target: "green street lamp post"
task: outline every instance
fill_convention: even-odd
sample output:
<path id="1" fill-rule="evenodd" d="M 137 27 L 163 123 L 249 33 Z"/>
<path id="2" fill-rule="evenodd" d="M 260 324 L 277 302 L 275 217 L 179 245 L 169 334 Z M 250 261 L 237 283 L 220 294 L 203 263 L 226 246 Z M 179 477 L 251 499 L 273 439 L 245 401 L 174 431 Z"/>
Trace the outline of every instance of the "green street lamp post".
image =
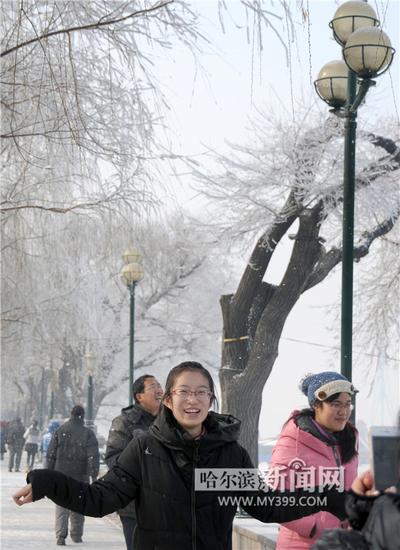
<path id="1" fill-rule="evenodd" d="M 50 395 L 49 416 L 49 420 L 53 419 L 55 411 L 55 397 L 56 377 L 56 373 L 54 370 L 53 365 L 53 361 L 51 358 L 50 363 Z"/>
<path id="2" fill-rule="evenodd" d="M 52 387 L 51 389 L 50 401 L 49 414 L 49 418 L 52 419 L 54 415 L 54 391 Z"/>
<path id="3" fill-rule="evenodd" d="M 95 354 L 92 352 L 86 352 L 84 356 L 86 360 L 87 368 L 87 373 L 88 377 L 87 382 L 87 399 L 86 422 L 86 426 L 95 431 L 94 417 L 93 396 L 94 387 L 93 378 L 93 369 L 96 358 Z"/>
<path id="4" fill-rule="evenodd" d="M 59 386 L 60 382 L 59 377 L 59 367 L 54 365 L 53 359 L 50 359 L 49 371 L 50 375 L 50 391 L 49 414 L 49 420 L 51 420 L 58 416 L 59 412 L 58 408 L 59 398 L 58 400 L 59 390 Z M 67 366 L 67 363 L 64 364 Z"/>
<path id="5" fill-rule="evenodd" d="M 379 28 L 380 24 L 372 7 L 366 1 L 349 1 L 339 6 L 330 24 L 336 41 L 342 46 L 343 61 L 339 60 L 328 63 L 322 68 L 314 84 L 319 97 L 334 109 L 331 111 L 345 120 L 344 171 L 343 185 L 342 264 L 341 340 L 341 373 L 352 381 L 352 333 L 353 301 L 353 257 L 354 233 L 355 162 L 357 111 L 369 88 L 376 83 L 371 79 L 378 76 L 388 69 L 392 61 L 394 53 L 389 37 Z"/>
<path id="6" fill-rule="evenodd" d="M 140 264 L 141 257 L 137 250 L 130 248 L 124 252 L 123 256 L 124 265 L 121 271 L 120 276 L 128 287 L 130 294 L 130 341 L 129 364 L 129 405 L 133 405 L 133 396 L 132 389 L 134 378 L 134 323 L 135 319 L 134 315 L 135 301 L 135 292 L 136 284 L 143 278 L 144 274 L 143 266 Z"/>
<path id="7" fill-rule="evenodd" d="M 46 399 L 47 395 L 46 396 L 47 385 L 46 376 L 46 372 L 44 367 L 42 367 L 41 370 L 40 393 L 39 417 L 39 429 L 41 430 L 43 429 L 44 421 L 44 411 Z"/>

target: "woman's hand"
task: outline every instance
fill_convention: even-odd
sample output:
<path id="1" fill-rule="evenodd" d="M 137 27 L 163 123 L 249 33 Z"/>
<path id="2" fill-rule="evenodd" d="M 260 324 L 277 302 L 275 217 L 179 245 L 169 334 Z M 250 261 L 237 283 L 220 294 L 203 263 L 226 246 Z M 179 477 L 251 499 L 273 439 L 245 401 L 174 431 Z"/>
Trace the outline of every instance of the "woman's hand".
<path id="1" fill-rule="evenodd" d="M 19 506 L 21 506 L 25 504 L 33 502 L 32 486 L 31 484 L 27 484 L 15 493 L 12 497 L 15 503 Z"/>
<path id="2" fill-rule="evenodd" d="M 364 496 L 376 496 L 380 494 L 379 491 L 374 490 L 374 478 L 372 472 L 368 470 L 356 478 L 355 479 L 351 487 L 352 490 L 359 495 Z"/>

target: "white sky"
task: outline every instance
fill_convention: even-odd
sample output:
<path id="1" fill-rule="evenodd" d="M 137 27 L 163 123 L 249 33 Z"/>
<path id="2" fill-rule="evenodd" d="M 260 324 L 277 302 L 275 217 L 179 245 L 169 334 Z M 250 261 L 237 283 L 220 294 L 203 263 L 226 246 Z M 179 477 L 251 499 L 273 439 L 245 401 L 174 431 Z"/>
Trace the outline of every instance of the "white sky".
<path id="1" fill-rule="evenodd" d="M 204 70 L 195 67 L 191 55 L 179 48 L 172 50 L 170 61 L 156 66 L 157 77 L 168 86 L 171 111 L 168 123 L 168 141 L 172 150 L 178 154 L 200 155 L 207 147 L 221 151 L 226 148 L 226 140 L 242 143 L 251 138 L 246 129 L 248 119 L 259 107 L 277 110 L 285 117 L 295 117 L 297 105 L 308 104 L 313 100 L 322 109 L 329 109 L 317 97 L 311 84 L 324 64 L 341 56 L 340 47 L 333 39 L 328 25 L 339 3 L 329 0 L 320 1 L 310 0 L 310 27 L 303 25 L 294 0 L 290 1 L 297 34 L 297 43 L 291 43 L 291 71 L 287 65 L 283 47 L 271 32 L 265 40 L 261 63 L 257 52 L 252 72 L 252 48 L 247 43 L 245 31 L 230 24 L 230 17 L 240 24 L 244 24 L 244 9 L 234 0 L 228 1 L 230 16 L 225 17 L 226 35 L 221 34 L 218 19 L 217 0 L 192 2 L 208 22 L 204 28 L 205 35 L 212 38 L 213 51 L 202 56 L 201 60 Z M 260 427 L 260 439 L 275 436 L 292 409 L 306 405 L 305 397 L 296 388 L 304 373 L 325 370 L 338 370 L 340 361 L 337 337 L 340 328 L 326 326 L 326 310 L 321 306 L 340 301 L 340 272 L 335 272 L 334 276 L 305 295 L 289 317 L 280 346 L 280 354 L 264 391 Z M 372 396 L 367 398 L 366 370 L 376 367 L 377 358 L 359 356 L 362 367 L 355 368 L 353 380 L 361 390 L 358 400 L 358 417 L 368 424 L 393 423 L 400 398 L 398 370 L 399 362 L 385 365 L 385 382 L 375 384 Z M 368 118 L 378 132 L 380 116 L 399 116 L 399 74 L 397 53 L 391 70 L 377 79 L 377 86 L 369 92 L 366 105 L 359 109 L 359 119 Z M 399 31 L 400 2 L 390 0 L 382 2 L 370 2 L 377 13 L 396 50 L 400 48 Z M 187 177 L 183 177 L 180 184 L 171 179 L 175 194 L 179 202 L 195 212 L 199 209 L 199 200 L 189 188 Z M 284 262 L 276 261 L 277 276 Z M 277 27 L 282 30 L 281 23 L 276 21 Z"/>

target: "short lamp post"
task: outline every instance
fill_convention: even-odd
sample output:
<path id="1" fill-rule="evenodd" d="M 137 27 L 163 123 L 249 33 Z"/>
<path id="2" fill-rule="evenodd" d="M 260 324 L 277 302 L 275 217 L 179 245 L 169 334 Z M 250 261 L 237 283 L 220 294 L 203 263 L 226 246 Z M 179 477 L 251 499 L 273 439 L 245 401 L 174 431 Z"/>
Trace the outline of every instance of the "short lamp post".
<path id="1" fill-rule="evenodd" d="M 343 182 L 343 215 L 342 238 L 343 242 L 342 273 L 341 340 L 341 373 L 352 381 L 352 336 L 354 219 L 355 169 L 355 155 L 357 110 L 368 90 L 375 82 L 371 79 L 380 75 L 388 69 L 392 61 L 394 53 L 389 37 L 379 28 L 380 24 L 372 7 L 366 1 L 349 1 L 339 6 L 330 24 L 335 39 L 342 47 L 343 60 L 329 62 L 321 70 L 314 84 L 319 97 L 332 107 L 332 112 L 345 119 L 344 175 Z"/>
<path id="2" fill-rule="evenodd" d="M 39 429 L 43 431 L 44 421 L 44 412 L 47 395 L 47 390 L 46 369 L 43 367 L 41 367 L 40 391 L 40 395 L 39 416 Z"/>
<path id="3" fill-rule="evenodd" d="M 49 416 L 49 420 L 53 419 L 55 410 L 55 395 L 56 383 L 57 373 L 53 368 L 53 361 L 51 358 L 50 363 L 50 397 Z"/>
<path id="4" fill-rule="evenodd" d="M 140 262 L 141 257 L 137 250 L 130 248 L 124 252 L 123 256 L 124 265 L 121 271 L 120 276 L 128 287 L 130 294 L 130 342 L 129 365 L 129 405 L 133 405 L 133 396 L 132 389 L 134 378 L 134 323 L 135 319 L 134 315 L 135 301 L 135 290 L 136 284 L 144 277 L 144 269 Z"/>
<path id="5" fill-rule="evenodd" d="M 96 355 L 92 352 L 86 352 L 84 356 L 86 361 L 87 371 L 87 399 L 86 422 L 86 426 L 95 431 L 94 416 L 93 398 L 94 392 L 94 387 L 93 378 L 94 366 L 96 359 Z"/>

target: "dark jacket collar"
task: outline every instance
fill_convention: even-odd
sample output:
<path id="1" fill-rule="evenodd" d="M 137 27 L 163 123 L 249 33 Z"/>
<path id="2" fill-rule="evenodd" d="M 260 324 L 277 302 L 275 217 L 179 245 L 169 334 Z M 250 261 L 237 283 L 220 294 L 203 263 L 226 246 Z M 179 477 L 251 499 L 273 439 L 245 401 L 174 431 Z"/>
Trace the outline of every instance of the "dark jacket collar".
<path id="1" fill-rule="evenodd" d="M 121 411 L 122 416 L 126 416 L 130 422 L 138 422 L 140 418 L 144 418 L 146 420 L 150 423 L 154 422 L 155 416 L 147 411 L 137 403 L 124 408 Z"/>
<path id="2" fill-rule="evenodd" d="M 300 415 L 295 418 L 295 422 L 298 427 L 302 430 L 312 435 L 329 446 L 333 446 L 338 444 L 337 440 L 333 433 L 325 435 L 321 432 L 315 424 L 311 415 Z"/>
<path id="3" fill-rule="evenodd" d="M 183 450 L 194 447 L 198 445 L 204 449 L 211 450 L 231 442 L 237 441 L 240 433 L 240 421 L 230 415 L 216 413 L 211 411 L 204 422 L 206 432 L 202 438 L 198 440 L 193 439 L 178 423 L 168 407 L 161 405 L 160 412 L 150 430 L 151 434 L 158 440 L 170 449 L 179 450 Z"/>

